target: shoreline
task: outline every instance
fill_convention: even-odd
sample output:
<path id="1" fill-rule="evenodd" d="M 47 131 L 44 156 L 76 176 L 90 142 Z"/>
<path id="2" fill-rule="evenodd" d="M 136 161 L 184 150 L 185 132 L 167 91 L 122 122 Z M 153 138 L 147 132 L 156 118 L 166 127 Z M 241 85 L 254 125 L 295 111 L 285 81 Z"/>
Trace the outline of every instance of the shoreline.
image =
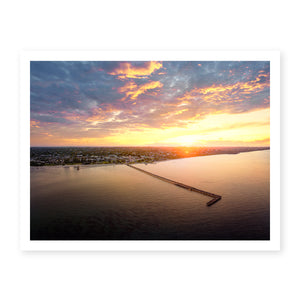
<path id="1" fill-rule="evenodd" d="M 236 153 L 219 153 L 207 154 L 195 156 L 183 157 L 170 159 L 158 160 L 151 162 L 135 162 L 127 163 L 129 162 L 119 163 L 93 163 L 85 164 L 81 163 L 73 164 L 55 164 L 51 165 L 31 166 L 30 164 L 30 168 L 35 168 L 54 167 L 60 167 L 69 168 L 73 166 L 74 168 L 81 167 L 92 167 L 98 166 L 96 167 L 109 166 L 115 166 L 133 164 L 147 165 L 148 164 L 155 164 L 161 162 L 172 161 L 184 159 L 195 158 L 220 155 L 235 155 L 252 152 L 263 151 L 270 151 L 270 147 L 269 149 L 252 149 L 247 151 L 243 151 Z"/>

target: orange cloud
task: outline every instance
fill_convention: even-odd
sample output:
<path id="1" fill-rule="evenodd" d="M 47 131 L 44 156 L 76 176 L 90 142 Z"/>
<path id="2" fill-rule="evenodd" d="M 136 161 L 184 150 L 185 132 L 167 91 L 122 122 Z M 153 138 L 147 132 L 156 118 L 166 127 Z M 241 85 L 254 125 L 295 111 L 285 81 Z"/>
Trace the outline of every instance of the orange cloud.
<path id="1" fill-rule="evenodd" d="M 118 89 L 118 92 L 123 93 L 125 93 L 126 96 L 121 99 L 121 101 L 125 101 L 127 99 L 134 101 L 139 95 L 144 93 L 148 90 L 152 90 L 163 87 L 163 85 L 161 82 L 157 81 L 153 81 L 146 83 L 142 85 L 138 85 L 132 81 L 130 81 L 123 86 Z"/>
<path id="2" fill-rule="evenodd" d="M 186 111 L 188 111 L 188 109 L 184 109 L 177 111 L 173 112 L 169 112 L 159 115 L 164 117 L 165 116 L 169 117 L 170 116 L 172 116 L 179 115 Z"/>
<path id="3" fill-rule="evenodd" d="M 117 68 L 107 74 L 114 75 L 118 75 L 119 80 L 120 79 L 131 78 L 143 78 L 150 75 L 156 70 L 157 70 L 163 67 L 162 63 L 154 61 L 148 61 L 150 62 L 145 62 L 143 66 L 134 66 L 130 63 L 126 62 L 121 62 L 119 66 Z"/>
<path id="4" fill-rule="evenodd" d="M 261 92 L 266 88 L 270 86 L 269 80 L 261 80 L 269 76 L 266 74 L 259 74 L 256 79 L 251 81 L 245 82 L 238 82 L 234 84 L 224 85 L 216 85 L 214 84 L 208 87 L 200 88 L 196 88 L 186 93 L 181 97 L 177 99 L 183 102 L 191 100 L 201 100 L 205 102 L 220 102 L 218 103 L 227 102 L 241 102 L 251 94 Z"/>
<path id="5" fill-rule="evenodd" d="M 31 120 L 30 123 L 30 127 L 35 128 L 40 128 L 40 125 L 39 127 L 40 123 L 39 121 Z"/>
<path id="6" fill-rule="evenodd" d="M 48 137 L 52 137 L 53 135 L 49 133 L 45 132 L 42 132 L 41 134 Z"/>

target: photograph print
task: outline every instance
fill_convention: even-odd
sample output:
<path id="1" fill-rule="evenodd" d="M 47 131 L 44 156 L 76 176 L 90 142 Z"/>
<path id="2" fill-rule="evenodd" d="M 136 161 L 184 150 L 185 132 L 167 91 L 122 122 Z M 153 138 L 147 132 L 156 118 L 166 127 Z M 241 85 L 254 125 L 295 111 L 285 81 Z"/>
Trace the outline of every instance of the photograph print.
<path id="1" fill-rule="evenodd" d="M 270 115 L 270 60 L 201 60 L 201 55 L 198 60 L 75 60 L 30 60 L 30 241 L 270 241 Z"/>

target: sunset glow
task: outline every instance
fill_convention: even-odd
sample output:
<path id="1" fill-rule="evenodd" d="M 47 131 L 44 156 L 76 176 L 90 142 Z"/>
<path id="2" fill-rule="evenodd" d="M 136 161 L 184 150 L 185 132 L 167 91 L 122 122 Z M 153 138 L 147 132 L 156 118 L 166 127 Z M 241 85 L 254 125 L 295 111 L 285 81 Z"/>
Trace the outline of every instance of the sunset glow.
<path id="1" fill-rule="evenodd" d="M 45 62 L 33 61 L 31 65 L 31 146 L 269 146 L 270 140 L 270 62 L 224 62 L 202 61 L 185 62 L 181 61 L 151 62 Z"/>

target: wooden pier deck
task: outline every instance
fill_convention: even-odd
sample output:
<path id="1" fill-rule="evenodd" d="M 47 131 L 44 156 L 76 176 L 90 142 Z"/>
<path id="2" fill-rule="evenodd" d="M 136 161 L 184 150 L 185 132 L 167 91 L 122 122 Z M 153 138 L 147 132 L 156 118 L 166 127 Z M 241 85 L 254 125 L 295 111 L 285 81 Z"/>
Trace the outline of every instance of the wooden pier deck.
<path id="1" fill-rule="evenodd" d="M 129 164 L 126 164 L 127 166 L 142 172 L 151 176 L 157 178 L 161 180 L 175 185 L 179 187 L 184 188 L 191 191 L 199 193 L 212 198 L 208 203 L 207 201 L 207 206 L 210 206 L 220 200 L 221 200 L 222 197 L 219 195 L 215 194 L 205 191 L 201 190 L 191 186 L 178 182 L 174 181 L 169 179 L 152 173 L 139 168 Z"/>

